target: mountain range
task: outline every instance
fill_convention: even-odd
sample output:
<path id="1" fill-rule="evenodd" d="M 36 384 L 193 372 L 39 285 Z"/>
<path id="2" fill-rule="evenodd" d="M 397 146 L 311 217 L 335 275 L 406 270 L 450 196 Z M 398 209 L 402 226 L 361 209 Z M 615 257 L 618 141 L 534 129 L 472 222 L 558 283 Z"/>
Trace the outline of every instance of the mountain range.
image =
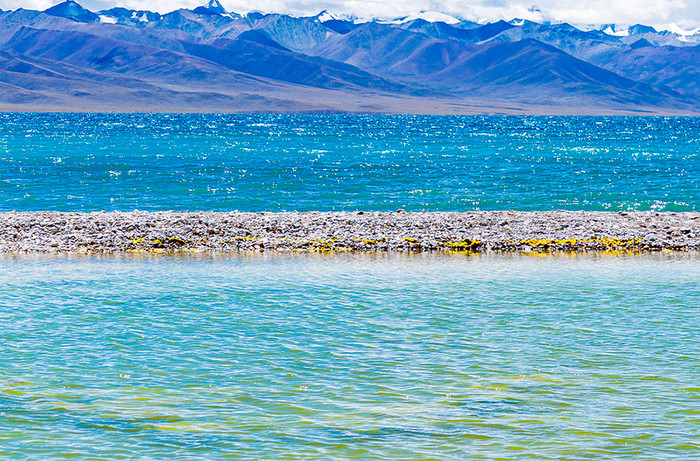
<path id="1" fill-rule="evenodd" d="M 700 114 L 700 33 L 658 31 L 651 27 L 608 25 L 589 29 L 568 24 L 537 23 L 518 19 L 481 24 L 440 15 L 360 22 L 342 18 L 325 11 L 310 17 L 256 13 L 240 14 L 228 11 L 216 0 L 192 10 L 181 9 L 165 14 L 119 8 L 93 12 L 70 0 L 43 11 L 24 10 L 0 11 L 0 110 L 83 111 L 274 112 L 457 113 L 628 114 Z"/>

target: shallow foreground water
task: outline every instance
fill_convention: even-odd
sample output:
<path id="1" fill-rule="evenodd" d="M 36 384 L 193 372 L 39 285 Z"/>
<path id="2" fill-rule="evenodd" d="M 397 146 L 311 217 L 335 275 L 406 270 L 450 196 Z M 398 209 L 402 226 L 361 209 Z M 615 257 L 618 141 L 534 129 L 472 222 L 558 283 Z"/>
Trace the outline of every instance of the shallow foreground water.
<path id="1" fill-rule="evenodd" d="M 595 459 L 609 454 L 621 459 L 691 459 L 700 455 L 700 388 L 697 383 L 700 366 L 700 255 L 666 253 L 653 255 L 507 256 L 422 255 L 270 256 L 227 255 L 194 257 L 7 257 L 0 262 L 0 457 L 134 457 L 173 459 L 216 458 L 223 456 L 349 458 L 424 457 L 466 459 Z"/>

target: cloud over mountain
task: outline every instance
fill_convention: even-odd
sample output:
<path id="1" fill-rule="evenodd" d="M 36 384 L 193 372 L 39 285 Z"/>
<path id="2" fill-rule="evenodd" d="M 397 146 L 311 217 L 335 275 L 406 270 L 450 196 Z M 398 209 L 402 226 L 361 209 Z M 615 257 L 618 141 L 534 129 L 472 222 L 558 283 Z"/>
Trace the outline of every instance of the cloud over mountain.
<path id="1" fill-rule="evenodd" d="M 583 2 L 579 0 L 541 0 L 534 2 L 527 0 L 473 0 L 469 2 L 458 0 L 344 0 L 327 1 L 269 0 L 263 2 L 257 0 L 224 0 L 222 5 L 231 11 L 244 12 L 258 10 L 270 11 L 299 15 L 310 15 L 323 9 L 362 18 L 374 17 L 385 18 L 414 15 L 424 11 L 439 11 L 455 15 L 464 19 L 480 19 L 491 20 L 520 18 L 538 21 L 558 21 L 601 24 L 614 23 L 642 23 L 656 25 L 675 23 L 690 29 L 700 26 L 700 9 L 695 1 L 679 0 L 594 0 Z M 84 0 L 84 6 L 94 11 L 116 7 L 123 7 L 136 10 L 148 10 L 166 13 L 179 8 L 195 9 L 201 2 L 195 0 Z M 60 2 L 56 0 L 0 0 L 0 9 L 24 8 L 42 10 Z"/>

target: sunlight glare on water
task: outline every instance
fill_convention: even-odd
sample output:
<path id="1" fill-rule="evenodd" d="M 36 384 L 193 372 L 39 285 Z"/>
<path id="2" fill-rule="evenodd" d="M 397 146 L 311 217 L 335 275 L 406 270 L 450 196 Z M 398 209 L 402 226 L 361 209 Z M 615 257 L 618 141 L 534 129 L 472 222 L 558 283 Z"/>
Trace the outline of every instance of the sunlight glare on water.
<path id="1" fill-rule="evenodd" d="M 623 210 L 700 211 L 700 117 L 568 117 L 313 115 L 122 114 L 0 114 L 0 211 L 202 210 L 213 211 L 394 211 L 399 208 L 411 211 L 524 210 Z"/>

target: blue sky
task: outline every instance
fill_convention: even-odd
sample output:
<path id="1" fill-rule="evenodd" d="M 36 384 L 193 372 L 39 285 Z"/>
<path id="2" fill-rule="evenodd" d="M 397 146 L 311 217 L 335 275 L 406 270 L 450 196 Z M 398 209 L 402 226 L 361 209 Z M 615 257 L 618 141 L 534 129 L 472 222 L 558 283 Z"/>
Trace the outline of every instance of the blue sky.
<path id="1" fill-rule="evenodd" d="M 519 18 L 601 24 L 610 23 L 641 23 L 656 26 L 675 23 L 685 28 L 693 28 L 700 25 L 700 0 L 467 0 L 339 0 L 335 1 L 319 0 L 315 1 L 295 0 L 220 0 L 226 9 L 238 12 L 254 10 L 310 15 L 325 9 L 341 14 L 364 18 L 370 17 L 385 18 L 416 14 L 422 11 L 437 11 L 468 19 L 506 19 Z M 166 12 L 182 7 L 192 8 L 209 0 L 77 0 L 91 10 L 105 9 L 114 6 L 125 6 L 129 8 Z M 63 0 L 0 0 L 0 9 L 14 9 L 20 7 L 43 10 Z"/>

